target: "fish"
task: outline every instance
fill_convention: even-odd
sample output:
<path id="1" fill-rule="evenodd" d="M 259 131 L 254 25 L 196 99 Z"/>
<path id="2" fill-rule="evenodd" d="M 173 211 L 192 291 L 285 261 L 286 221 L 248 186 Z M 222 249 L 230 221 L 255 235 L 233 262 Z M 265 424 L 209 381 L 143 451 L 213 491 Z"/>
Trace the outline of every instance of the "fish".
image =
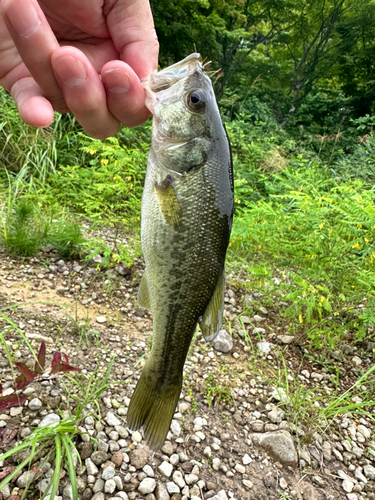
<path id="1" fill-rule="evenodd" d="M 209 341 L 214 339 L 222 327 L 224 303 L 224 264 L 233 220 L 233 175 L 230 145 L 216 100 L 211 80 L 204 68 L 200 54 L 194 53 L 179 62 L 151 75 L 143 82 L 146 96 L 146 105 L 153 114 L 151 146 L 148 159 L 141 211 L 141 241 L 145 264 L 145 270 L 138 290 L 138 306 L 152 311 L 153 333 L 151 350 L 131 398 L 127 415 L 127 427 L 134 431 L 143 428 L 144 439 L 151 450 L 157 450 L 164 444 L 182 389 L 184 364 L 198 323 L 205 339 Z"/>

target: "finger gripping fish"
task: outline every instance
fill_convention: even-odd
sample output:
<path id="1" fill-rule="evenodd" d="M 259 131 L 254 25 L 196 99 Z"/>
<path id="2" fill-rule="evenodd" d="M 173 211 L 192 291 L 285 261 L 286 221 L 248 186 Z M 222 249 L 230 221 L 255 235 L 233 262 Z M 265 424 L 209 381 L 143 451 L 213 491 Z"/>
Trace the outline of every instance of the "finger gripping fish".
<path id="1" fill-rule="evenodd" d="M 146 92 L 146 103 L 153 115 L 152 140 L 142 201 L 141 241 L 146 265 L 138 293 L 139 306 L 151 310 L 153 317 L 153 338 L 151 351 L 131 399 L 127 419 L 128 427 L 135 431 L 143 426 L 145 439 L 150 448 L 155 450 L 161 447 L 166 437 L 182 388 L 183 368 L 192 338 L 198 322 L 206 340 L 212 340 L 221 328 L 224 302 L 224 263 L 231 230 L 233 207 L 233 185 L 232 164 L 229 143 L 216 101 L 211 81 L 205 72 L 199 54 L 192 54 L 180 62 L 150 76 L 144 84 Z"/>

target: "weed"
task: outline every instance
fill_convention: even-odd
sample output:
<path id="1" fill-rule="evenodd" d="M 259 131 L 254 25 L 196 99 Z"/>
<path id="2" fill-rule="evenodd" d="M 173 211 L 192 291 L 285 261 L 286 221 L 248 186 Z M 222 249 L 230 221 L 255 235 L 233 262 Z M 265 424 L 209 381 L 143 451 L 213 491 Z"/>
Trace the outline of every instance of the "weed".
<path id="1" fill-rule="evenodd" d="M 27 455 L 9 474 L 0 484 L 0 489 L 10 482 L 22 469 L 27 468 L 32 471 L 37 471 L 46 462 L 54 463 L 54 471 L 49 484 L 41 498 L 42 500 L 48 493 L 53 498 L 57 494 L 62 468 L 67 470 L 72 490 L 73 500 L 78 500 L 78 493 L 75 461 L 80 458 L 75 446 L 75 437 L 80 434 L 79 425 L 89 412 L 100 418 L 100 410 L 98 402 L 102 393 L 110 386 L 108 382 L 113 365 L 114 357 L 104 374 L 93 373 L 89 376 L 80 373 L 73 376 L 67 375 L 63 383 L 67 396 L 67 406 L 74 402 L 75 409 L 73 414 L 68 410 L 68 416 L 61 420 L 43 427 L 38 427 L 26 438 L 7 452 L 0 456 L 0 462 L 15 456 L 20 452 L 27 451 Z M 61 358 L 55 354 L 52 364 L 52 371 L 70 371 L 71 367 L 62 362 Z M 21 500 L 25 498 L 28 492 L 28 487 L 26 487 Z M 43 356 L 39 353 L 38 360 L 43 363 Z M 35 479 L 32 474 L 30 482 Z"/>
<path id="2" fill-rule="evenodd" d="M 375 394 L 375 379 L 373 375 L 375 365 L 366 371 L 349 389 L 342 393 L 340 391 L 339 379 L 337 373 L 334 382 L 334 388 L 325 393 L 321 386 L 309 388 L 296 376 L 291 376 L 283 354 L 278 352 L 278 369 L 274 369 L 268 365 L 266 370 L 261 371 L 262 378 L 266 379 L 270 385 L 276 388 L 275 393 L 279 395 L 280 405 L 285 413 L 287 419 L 297 430 L 301 425 L 307 427 L 306 438 L 317 430 L 324 433 L 331 422 L 338 415 L 347 414 L 357 418 L 364 416 L 375 422 L 373 413 Z"/>
<path id="3" fill-rule="evenodd" d="M 40 207 L 36 204 L 25 198 L 19 198 L 13 202 L 11 207 L 8 208 L 8 212 L 3 223 L 2 240 L 3 245 L 9 253 L 24 256 L 30 256 L 34 255 L 42 248 L 45 243 L 45 239 L 47 230 L 47 223 L 41 216 Z"/>
<path id="4" fill-rule="evenodd" d="M 40 250 L 48 244 L 63 257 L 72 258 L 80 256 L 83 251 L 84 240 L 80 226 L 56 206 L 49 210 L 42 210 L 40 202 L 20 193 L 18 182 L 13 187 L 9 184 L 6 204 L 4 204 L 0 215 L 1 232 L 0 242 L 8 253 L 26 257 L 35 255 Z"/>
<path id="5" fill-rule="evenodd" d="M 83 321 L 79 319 L 78 312 L 78 301 L 77 297 L 75 298 L 74 315 L 72 316 L 66 313 L 68 319 L 68 323 L 65 328 L 70 326 L 73 334 L 78 336 L 79 342 L 80 345 L 84 344 L 88 345 L 92 342 L 97 346 L 101 341 L 101 336 L 100 332 L 90 327 L 91 323 L 91 319 L 86 311 Z"/>
<path id="6" fill-rule="evenodd" d="M 197 411 L 197 402 L 194 396 L 191 388 L 189 387 L 187 387 L 187 395 L 190 399 L 191 407 L 191 411 L 192 413 L 196 413 Z"/>
<path id="7" fill-rule="evenodd" d="M 47 461 L 54 462 L 54 471 L 46 491 L 40 499 L 44 499 L 48 492 L 53 499 L 58 491 L 61 467 L 65 467 L 68 472 L 72 489 L 73 500 L 78 500 L 77 481 L 73 457 L 74 453 L 79 460 L 79 455 L 75 448 L 73 439 L 79 432 L 75 421 L 71 419 L 64 419 L 57 423 L 53 423 L 46 426 L 37 428 L 19 444 L 0 456 L 0 460 L 3 461 L 23 451 L 27 451 L 27 455 L 0 484 L 0 488 L 4 488 L 22 469 L 26 468 L 36 471 Z M 26 487 L 20 500 L 25 499 L 28 492 L 28 487 Z"/>
<path id="8" fill-rule="evenodd" d="M 230 386 L 227 382 L 219 383 L 212 374 L 209 374 L 205 380 L 205 389 L 206 391 L 204 395 L 207 404 L 210 408 L 217 401 L 225 403 L 230 403 L 232 399 L 231 390 Z"/>
<path id="9" fill-rule="evenodd" d="M 114 361 L 114 357 L 113 356 L 104 374 L 96 372 L 93 372 L 90 376 L 83 374 L 68 375 L 63 381 L 68 400 L 68 407 L 70 406 L 69 401 L 74 401 L 75 408 L 74 419 L 77 424 L 86 416 L 88 407 L 96 407 L 96 417 L 100 419 L 100 410 L 98 402 L 102 394 L 110 385 L 109 379 L 112 369 Z"/>
<path id="10" fill-rule="evenodd" d="M 65 217 L 61 217 L 53 220 L 48 234 L 47 243 L 51 245 L 53 249 L 57 251 L 60 256 L 70 259 L 76 258 L 81 256 L 83 252 L 83 246 L 85 242 L 80 225 L 76 222 L 70 220 Z"/>

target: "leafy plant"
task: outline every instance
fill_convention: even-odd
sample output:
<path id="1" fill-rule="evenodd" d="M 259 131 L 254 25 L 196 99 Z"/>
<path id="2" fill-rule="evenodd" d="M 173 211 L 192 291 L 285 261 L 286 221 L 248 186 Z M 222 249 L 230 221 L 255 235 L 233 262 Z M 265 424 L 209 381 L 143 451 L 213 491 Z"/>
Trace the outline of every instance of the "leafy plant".
<path id="1" fill-rule="evenodd" d="M 17 362 L 15 364 L 20 374 L 16 379 L 14 385 L 14 389 L 18 391 L 23 389 L 42 374 L 45 369 L 46 346 L 44 340 L 41 344 L 33 369 L 28 368 L 25 363 Z M 55 352 L 51 364 L 51 368 L 47 371 L 51 374 L 74 371 L 80 372 L 80 369 L 69 365 L 69 361 L 66 355 L 59 352 Z M 13 406 L 18 406 L 24 403 L 27 399 L 23 396 L 15 393 L 7 396 L 0 396 L 0 411 L 2 411 Z M 2 387 L 0 384 L 0 395 L 2 392 Z"/>
<path id="2" fill-rule="evenodd" d="M 374 193 L 358 180 L 340 185 L 334 185 L 327 172 L 319 170 L 317 166 L 312 166 L 302 174 L 290 167 L 280 174 L 276 174 L 273 186 L 269 188 L 270 201 L 262 200 L 247 206 L 235 220 L 231 250 L 242 256 L 247 251 L 247 259 L 251 261 L 257 254 L 256 266 L 264 266 L 269 270 L 282 268 L 287 278 L 280 287 L 285 299 L 291 301 L 285 315 L 297 319 L 298 325 L 311 325 L 309 334 L 315 343 L 320 343 L 318 331 L 312 327 L 334 319 L 342 323 L 343 318 L 355 328 L 358 338 L 362 339 L 365 333 L 365 323 L 368 327 L 374 319 L 374 288 L 375 282 L 373 244 L 375 240 L 375 220 Z M 366 306 L 360 313 L 357 307 L 366 297 Z M 247 268 L 251 269 L 255 266 L 250 264 Z"/>
<path id="3" fill-rule="evenodd" d="M 39 191 L 46 193 L 43 195 L 50 203 L 53 198 L 62 205 L 66 205 L 96 221 L 106 221 L 114 224 L 127 222 L 127 225 L 139 224 L 140 212 L 140 204 L 149 144 L 142 143 L 136 148 L 123 144 L 116 138 L 111 138 L 104 141 L 98 141 L 82 135 L 81 140 L 81 148 L 91 159 L 84 169 L 81 164 L 61 165 L 56 173 L 51 174 L 48 179 L 48 185 L 38 187 Z"/>

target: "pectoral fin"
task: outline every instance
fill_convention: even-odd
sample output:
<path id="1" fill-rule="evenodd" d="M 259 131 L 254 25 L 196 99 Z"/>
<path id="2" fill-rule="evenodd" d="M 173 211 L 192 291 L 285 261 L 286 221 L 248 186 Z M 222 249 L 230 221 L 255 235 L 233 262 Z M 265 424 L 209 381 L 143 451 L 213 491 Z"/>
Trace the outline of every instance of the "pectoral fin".
<path id="1" fill-rule="evenodd" d="M 158 199 L 160 209 L 164 217 L 166 222 L 174 229 L 176 229 L 179 223 L 181 216 L 181 211 L 179 203 L 174 189 L 172 176 L 168 175 L 161 184 L 156 184 L 156 191 Z"/>
<path id="2" fill-rule="evenodd" d="M 213 294 L 209 303 L 205 311 L 199 324 L 202 332 L 206 341 L 211 341 L 216 337 L 222 326 L 222 321 L 224 305 L 224 271 L 219 278 Z"/>
<path id="3" fill-rule="evenodd" d="M 138 293 L 138 305 L 140 308 L 147 309 L 151 310 L 151 305 L 147 276 L 146 272 L 145 272 L 142 277 L 139 288 Z"/>

